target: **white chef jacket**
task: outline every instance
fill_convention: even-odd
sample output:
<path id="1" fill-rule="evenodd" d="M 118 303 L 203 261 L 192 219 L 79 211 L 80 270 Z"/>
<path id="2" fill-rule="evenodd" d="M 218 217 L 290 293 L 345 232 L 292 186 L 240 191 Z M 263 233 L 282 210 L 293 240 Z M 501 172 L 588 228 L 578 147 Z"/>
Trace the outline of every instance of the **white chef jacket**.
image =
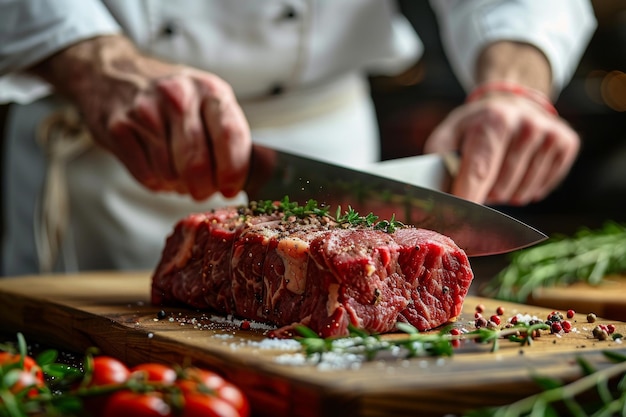
<path id="1" fill-rule="evenodd" d="M 422 43 L 406 20 L 388 0 L 188 0 L 175 2 L 151 0 L 0 0 L 0 101 L 23 103 L 11 108 L 5 143 L 3 273 L 12 275 L 38 271 L 38 260 L 32 239 L 45 162 L 35 138 L 37 125 L 51 112 L 65 105 L 45 83 L 24 74 L 23 70 L 70 44 L 95 36 L 123 32 L 143 53 L 213 72 L 231 84 L 250 123 L 253 140 L 342 164 L 358 165 L 378 159 L 378 139 L 374 113 L 365 78 L 367 74 L 395 74 L 416 61 L 422 53 Z M 165 238 L 176 220 L 190 212 L 225 204 L 245 201 L 245 195 L 228 202 L 219 196 L 199 204 L 184 196 L 151 193 L 138 185 L 115 158 L 94 146 L 67 163 L 71 224 L 59 267 L 68 270 L 151 268 L 156 264 Z M 558 91 L 569 79 L 596 25 L 591 7 L 587 0 L 515 1 L 485 0 L 432 0 L 432 4 L 440 22 L 444 44 L 457 75 L 466 88 L 472 88 L 472 71 L 477 55 L 487 43 L 502 39 L 528 42 L 542 49 L 552 65 L 554 85 Z"/>

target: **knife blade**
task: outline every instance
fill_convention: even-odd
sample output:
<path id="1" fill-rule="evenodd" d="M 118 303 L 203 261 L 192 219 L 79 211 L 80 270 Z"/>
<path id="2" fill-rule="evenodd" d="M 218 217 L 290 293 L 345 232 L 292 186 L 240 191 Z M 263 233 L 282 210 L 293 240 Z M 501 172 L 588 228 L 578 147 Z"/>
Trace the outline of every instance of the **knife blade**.
<path id="1" fill-rule="evenodd" d="M 436 231 L 451 238 L 471 257 L 501 254 L 533 245 L 547 238 L 542 232 L 512 217 L 487 206 L 474 203 L 434 189 L 410 184 L 394 179 L 280 150 L 254 143 L 248 180 L 245 189 L 250 200 L 280 200 L 287 196 L 291 200 L 304 205 L 310 198 L 331 208 L 331 212 L 340 206 L 342 212 L 350 207 L 362 214 L 374 213 L 381 219 L 395 219 L 407 224 Z"/>
<path id="2" fill-rule="evenodd" d="M 362 169 L 357 168 L 358 170 L 372 173 L 379 176 L 397 180 L 413 185 L 437 190 L 447 192 L 449 191 L 453 175 L 456 173 L 456 169 L 451 166 L 456 158 L 456 154 L 433 154 L 435 153 L 387 160 L 370 164 Z"/>

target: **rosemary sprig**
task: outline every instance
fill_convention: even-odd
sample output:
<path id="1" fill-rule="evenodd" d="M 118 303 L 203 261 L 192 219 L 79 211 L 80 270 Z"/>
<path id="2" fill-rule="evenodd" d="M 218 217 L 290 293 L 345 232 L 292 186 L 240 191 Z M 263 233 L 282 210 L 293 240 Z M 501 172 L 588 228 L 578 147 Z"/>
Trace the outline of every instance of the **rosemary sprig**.
<path id="1" fill-rule="evenodd" d="M 613 222 L 608 222 L 601 228 L 596 230 L 582 229 L 572 236 L 554 236 L 544 243 L 514 252 L 510 257 L 510 263 L 489 282 L 484 291 L 484 295 L 504 300 L 523 302 L 538 288 L 552 286 L 562 286 L 581 281 L 594 285 L 599 284 L 606 276 L 626 271 L 626 226 Z"/>
<path id="2" fill-rule="evenodd" d="M 302 337 L 297 338 L 303 348 L 305 355 L 309 357 L 331 352 L 338 353 L 364 355 L 366 360 L 373 360 L 379 352 L 388 351 L 394 351 L 407 358 L 427 356 L 453 356 L 453 340 L 474 340 L 483 344 L 492 344 L 491 352 L 498 350 L 500 339 L 506 339 L 521 345 L 530 345 L 537 330 L 548 330 L 549 326 L 543 323 L 530 324 L 520 323 L 512 327 L 501 329 L 480 328 L 463 334 L 450 334 L 450 327 L 444 328 L 437 333 L 421 333 L 411 325 L 404 323 L 397 323 L 397 329 L 407 334 L 404 338 L 384 339 L 378 334 L 371 334 L 349 325 L 350 336 L 335 338 L 321 338 L 312 330 L 304 326 L 298 326 L 297 330 Z"/>
<path id="3" fill-rule="evenodd" d="M 464 417 L 511 417 L 534 416 L 556 416 L 560 415 L 556 407 L 567 408 L 568 414 L 577 417 L 626 415 L 626 354 L 614 351 L 603 351 L 604 356 L 610 361 L 617 364 L 598 371 L 581 356 L 576 359 L 583 376 L 572 383 L 566 384 L 556 379 L 538 374 L 533 375 L 533 380 L 543 390 L 539 393 L 522 399 L 508 405 L 470 411 Z M 396 339 L 383 339 L 378 335 L 373 335 L 358 329 L 351 327 L 349 336 L 340 338 L 321 338 L 309 328 L 302 326 L 296 328 L 302 336 L 299 340 L 307 356 L 320 358 L 323 354 L 328 352 L 363 355 L 367 360 L 373 360 L 378 352 L 405 349 L 407 357 L 416 356 L 452 356 L 452 340 L 473 340 L 485 344 L 492 343 L 492 352 L 497 350 L 499 341 L 506 340 L 524 345 L 531 344 L 536 331 L 550 329 L 545 323 L 531 324 L 519 324 L 513 327 L 501 329 L 480 328 L 467 333 L 456 335 L 450 333 L 450 328 L 446 328 L 435 334 L 422 334 L 410 325 L 399 323 L 398 329 L 407 333 L 407 337 Z M 595 391 L 598 400 L 590 403 L 587 396 L 581 395 Z M 617 384 L 610 384 L 617 379 Z"/>
<path id="4" fill-rule="evenodd" d="M 604 351 L 604 356 L 609 360 L 618 364 L 596 371 L 583 357 L 578 357 L 577 361 L 583 373 L 583 377 L 569 384 L 564 384 L 557 380 L 537 375 L 533 378 L 537 384 L 543 388 L 542 392 L 505 406 L 478 410 L 468 413 L 465 417 L 499 417 L 544 416 L 559 415 L 555 405 L 563 405 L 572 416 L 603 416 L 626 415 L 626 356 L 612 351 Z M 588 398 L 585 404 L 576 400 L 583 394 L 595 391 L 599 401 L 590 404 Z M 611 389 L 609 382 L 619 377 L 618 383 Z"/>

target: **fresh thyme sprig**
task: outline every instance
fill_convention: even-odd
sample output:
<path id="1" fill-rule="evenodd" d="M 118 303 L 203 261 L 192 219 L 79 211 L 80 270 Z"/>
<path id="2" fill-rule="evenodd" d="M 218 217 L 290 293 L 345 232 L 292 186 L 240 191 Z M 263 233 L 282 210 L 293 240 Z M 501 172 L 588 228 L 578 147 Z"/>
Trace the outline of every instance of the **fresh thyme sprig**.
<path id="1" fill-rule="evenodd" d="M 249 203 L 249 207 L 254 214 L 269 214 L 282 212 L 285 220 L 291 217 L 304 218 L 312 216 L 323 217 L 328 217 L 334 220 L 340 225 L 373 227 L 375 229 L 384 231 L 388 233 L 392 233 L 398 228 L 404 226 L 400 221 L 395 220 L 395 215 L 389 220 L 379 220 L 379 217 L 370 212 L 369 214 L 363 216 L 349 206 L 348 210 L 342 213 L 340 206 L 338 207 L 334 219 L 330 214 L 329 207 L 324 206 L 320 206 L 316 200 L 309 199 L 305 205 L 301 206 L 296 202 L 291 202 L 288 196 L 284 196 L 282 200 L 278 201 L 267 200 L 255 201 Z"/>
<path id="2" fill-rule="evenodd" d="M 350 206 L 347 208 L 349 209 L 342 214 L 340 205 L 337 209 L 335 219 L 340 224 L 347 224 L 353 226 L 359 226 L 363 225 L 368 227 L 372 227 L 378 230 L 382 230 L 388 233 L 392 233 L 399 227 L 405 226 L 400 222 L 395 219 L 395 213 L 390 220 L 383 220 L 379 221 L 379 217 L 370 212 L 367 216 L 362 216 Z"/>
<path id="3" fill-rule="evenodd" d="M 626 226 L 613 222 L 608 222 L 601 228 L 596 230 L 582 229 L 572 236 L 555 236 L 544 243 L 512 253 L 509 264 L 488 283 L 483 292 L 484 295 L 504 300 L 523 302 L 538 288 L 552 286 L 562 286 L 577 282 L 587 282 L 593 285 L 599 284 L 606 276 L 626 271 Z"/>
<path id="4" fill-rule="evenodd" d="M 560 415 L 555 407 L 560 404 L 568 410 L 568 415 L 584 417 L 591 416 L 604 416 L 625 415 L 626 409 L 626 355 L 621 354 L 614 351 L 603 351 L 604 356 L 610 361 L 617 363 L 601 370 L 595 370 L 582 356 L 576 359 L 584 376 L 569 384 L 565 384 L 555 379 L 538 375 L 534 376 L 534 380 L 544 391 L 505 406 L 478 410 L 468 413 L 465 417 L 491 417 L 554 416 Z M 581 396 L 586 393 L 591 394 L 594 390 L 598 401 L 589 402 L 589 396 Z M 585 398 L 585 403 L 581 402 L 576 398 Z M 616 384 L 609 384 L 616 379 L 619 379 Z"/>
<path id="5" fill-rule="evenodd" d="M 329 209 L 326 207 L 320 207 L 317 201 L 310 198 L 305 205 L 301 206 L 296 202 L 291 202 L 288 196 L 286 196 L 278 202 L 270 200 L 263 200 L 250 202 L 249 205 L 254 214 L 270 214 L 279 212 L 283 213 L 285 219 L 292 216 L 303 218 L 310 216 L 329 216 Z"/>
<path id="6" fill-rule="evenodd" d="M 389 220 L 384 220 L 380 221 L 375 225 L 375 229 L 382 230 L 388 233 L 392 233 L 399 227 L 403 227 L 404 225 L 402 222 L 395 220 L 395 214 L 393 214 L 391 219 Z"/>
<path id="7" fill-rule="evenodd" d="M 400 351 L 401 355 L 408 358 L 426 356 L 453 356 L 453 341 L 464 340 L 474 340 L 480 343 L 492 345 L 491 352 L 498 350 L 500 339 L 506 339 L 521 345 L 530 345 L 536 332 L 540 330 L 548 330 L 549 326 L 544 323 L 529 324 L 521 323 L 509 328 L 499 329 L 480 328 L 466 333 L 458 334 L 451 334 L 449 326 L 436 333 L 421 333 L 414 327 L 405 323 L 397 323 L 397 329 L 407 334 L 404 338 L 383 338 L 377 334 L 372 334 L 349 325 L 349 336 L 336 338 L 321 338 L 312 330 L 302 325 L 296 328 L 302 337 L 297 338 L 303 348 L 305 355 L 309 357 L 330 352 L 349 354 L 363 354 L 366 360 L 372 360 L 379 352 L 388 351 Z"/>
<path id="8" fill-rule="evenodd" d="M 339 206 L 336 211 L 335 219 L 338 223 L 343 224 L 349 224 L 355 226 L 364 225 L 370 227 L 374 226 L 378 222 L 379 217 L 370 212 L 367 216 L 362 216 L 349 205 L 347 212 L 346 210 L 342 215 L 341 210 L 341 206 Z"/>

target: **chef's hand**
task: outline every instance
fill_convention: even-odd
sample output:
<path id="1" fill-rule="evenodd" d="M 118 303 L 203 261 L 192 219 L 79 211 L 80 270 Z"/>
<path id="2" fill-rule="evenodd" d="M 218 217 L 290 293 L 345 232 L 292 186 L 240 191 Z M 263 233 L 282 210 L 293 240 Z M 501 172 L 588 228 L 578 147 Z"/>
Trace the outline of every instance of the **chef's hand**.
<path id="1" fill-rule="evenodd" d="M 480 203 L 493 204 L 523 205 L 543 199 L 559 184 L 569 171 L 577 155 L 580 141 L 578 135 L 562 119 L 548 112 L 530 100 L 510 94 L 503 93 L 491 95 L 480 100 L 463 105 L 451 113 L 435 130 L 425 143 L 425 152 L 439 152 L 458 151 L 461 156 L 459 169 L 450 192 L 460 197 Z"/>
<path id="2" fill-rule="evenodd" d="M 167 63 L 141 55 L 128 40 L 121 36 L 106 36 L 80 42 L 43 62 L 34 71 L 75 102 L 95 140 L 114 154 L 140 183 L 153 191 L 175 191 L 182 194 L 190 194 L 194 199 L 202 200 L 219 191 L 228 197 L 234 196 L 244 185 L 249 166 L 251 142 L 248 124 L 230 86 L 215 75 L 187 67 Z"/>
<path id="3" fill-rule="evenodd" d="M 523 205 L 543 199 L 565 178 L 574 162 L 580 146 L 579 136 L 565 121 L 557 116 L 548 98 L 552 88 L 552 78 L 550 64 L 543 53 L 532 45 L 516 42 L 502 41 L 488 45 L 479 56 L 476 66 L 476 84 L 478 88 L 469 98 L 469 102 L 456 109 L 438 126 L 425 143 L 424 151 L 428 153 L 457 151 L 461 157 L 460 166 L 450 192 L 460 197 L 480 203 L 492 204 Z"/>

